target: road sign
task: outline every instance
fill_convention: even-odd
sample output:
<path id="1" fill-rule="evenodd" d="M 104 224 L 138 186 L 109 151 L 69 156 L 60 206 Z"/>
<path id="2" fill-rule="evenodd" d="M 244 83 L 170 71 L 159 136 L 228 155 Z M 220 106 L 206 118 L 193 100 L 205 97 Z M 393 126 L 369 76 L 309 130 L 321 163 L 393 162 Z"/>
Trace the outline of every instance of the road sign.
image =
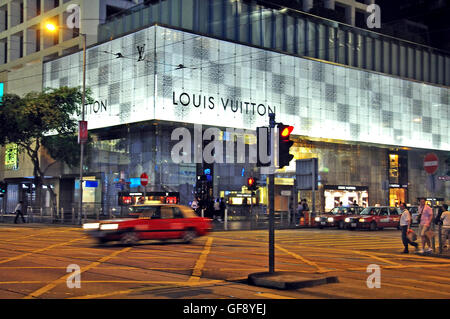
<path id="1" fill-rule="evenodd" d="M 437 171 L 439 163 L 439 160 L 435 153 L 429 153 L 425 156 L 424 161 L 424 167 L 425 171 L 429 174 L 433 174 Z"/>
<path id="2" fill-rule="evenodd" d="M 140 181 L 142 186 L 144 186 L 144 187 L 148 185 L 148 175 L 146 173 L 142 173 L 140 177 Z"/>

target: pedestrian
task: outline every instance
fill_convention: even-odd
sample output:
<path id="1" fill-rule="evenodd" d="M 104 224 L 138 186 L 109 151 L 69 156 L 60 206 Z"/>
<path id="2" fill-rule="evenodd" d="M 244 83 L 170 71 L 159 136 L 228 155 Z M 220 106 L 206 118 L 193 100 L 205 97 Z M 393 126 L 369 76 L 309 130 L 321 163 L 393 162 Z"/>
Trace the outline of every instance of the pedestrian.
<path id="1" fill-rule="evenodd" d="M 421 198 L 420 201 L 419 210 L 418 208 L 420 219 L 419 232 L 420 238 L 421 236 L 422 249 L 420 253 L 428 252 L 432 252 L 431 243 L 431 239 L 430 228 L 432 220 L 433 215 L 432 208 L 425 203 L 425 198 Z M 424 250 L 426 245 L 428 245 L 428 249 Z"/>
<path id="2" fill-rule="evenodd" d="M 402 210 L 402 214 L 400 220 L 400 226 L 402 234 L 402 240 L 404 247 L 404 251 L 402 252 L 405 254 L 409 254 L 408 245 L 411 245 L 415 247 L 417 252 L 418 248 L 418 244 L 410 240 L 407 235 L 411 225 L 412 220 L 411 215 L 407 208 L 406 207 L 405 203 L 401 202 L 400 205 L 400 209 Z"/>
<path id="3" fill-rule="evenodd" d="M 304 217 L 303 210 L 303 200 L 301 200 L 298 205 L 297 210 L 296 218 L 297 220 L 302 217 Z"/>
<path id="4" fill-rule="evenodd" d="M 196 198 L 195 197 L 191 204 L 191 208 L 195 211 L 197 211 L 197 210 L 199 206 L 199 204 Z"/>
<path id="5" fill-rule="evenodd" d="M 303 199 L 303 210 L 304 212 L 309 211 L 309 205 L 308 207 L 307 200 L 305 199 Z"/>
<path id="6" fill-rule="evenodd" d="M 358 205 L 356 200 L 354 200 L 353 203 L 353 207 L 359 207 L 359 205 Z"/>
<path id="7" fill-rule="evenodd" d="M 447 249 L 449 248 L 450 234 L 450 211 L 448 210 L 448 206 L 447 204 L 443 204 L 443 208 L 446 210 L 441 214 L 440 220 L 441 218 L 442 224 L 442 240 L 443 248 Z"/>
<path id="8" fill-rule="evenodd" d="M 22 207 L 23 201 L 19 201 L 15 209 L 16 216 L 15 217 L 14 223 L 17 224 L 17 222 L 19 215 L 21 216 L 23 224 L 24 223 L 25 223 L 24 215 L 23 215 L 22 211 Z"/>
<path id="9" fill-rule="evenodd" d="M 225 213 L 226 207 L 226 203 L 224 198 L 221 198 L 220 201 L 220 217 L 223 222 L 225 219 Z"/>
<path id="10" fill-rule="evenodd" d="M 214 203 L 214 219 L 216 219 L 216 218 L 220 221 L 221 221 L 220 210 L 220 202 L 219 198 L 217 198 Z"/>

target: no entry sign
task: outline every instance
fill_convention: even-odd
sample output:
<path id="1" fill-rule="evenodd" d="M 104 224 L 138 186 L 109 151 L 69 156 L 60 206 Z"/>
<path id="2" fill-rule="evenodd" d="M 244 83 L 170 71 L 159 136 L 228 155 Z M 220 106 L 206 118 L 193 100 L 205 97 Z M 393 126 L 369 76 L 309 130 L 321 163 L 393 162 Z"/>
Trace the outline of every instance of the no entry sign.
<path id="1" fill-rule="evenodd" d="M 433 174 L 437 171 L 439 163 L 439 161 L 437 155 L 433 153 L 429 153 L 425 156 L 424 161 L 424 167 L 425 171 L 429 174 Z"/>
<path id="2" fill-rule="evenodd" d="M 140 179 L 141 185 L 145 187 L 146 186 L 148 185 L 148 175 L 146 173 L 142 173 L 144 174 L 141 174 Z"/>

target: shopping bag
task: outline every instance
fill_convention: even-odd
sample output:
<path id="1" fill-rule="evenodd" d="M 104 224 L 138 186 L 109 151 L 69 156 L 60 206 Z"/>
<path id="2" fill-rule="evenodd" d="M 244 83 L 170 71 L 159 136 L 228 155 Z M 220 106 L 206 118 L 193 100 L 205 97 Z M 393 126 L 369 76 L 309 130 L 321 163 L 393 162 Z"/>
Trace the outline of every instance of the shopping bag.
<path id="1" fill-rule="evenodd" d="M 413 242 L 417 240 L 417 234 L 411 229 L 409 229 L 407 233 L 407 238 L 411 241 Z"/>

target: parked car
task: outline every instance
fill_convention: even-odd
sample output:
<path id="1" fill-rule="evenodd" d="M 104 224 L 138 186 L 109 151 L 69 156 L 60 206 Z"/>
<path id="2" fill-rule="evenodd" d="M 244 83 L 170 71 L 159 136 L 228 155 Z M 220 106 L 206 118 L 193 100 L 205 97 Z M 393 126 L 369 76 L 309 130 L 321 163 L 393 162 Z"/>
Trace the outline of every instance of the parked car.
<path id="1" fill-rule="evenodd" d="M 345 226 L 345 218 L 351 215 L 358 215 L 363 209 L 364 207 L 352 206 L 350 207 L 337 207 L 333 208 L 330 212 L 321 214 L 315 218 L 316 225 L 321 229 L 325 227 L 337 227 L 342 230 Z"/>
<path id="2" fill-rule="evenodd" d="M 83 225 L 83 229 L 91 236 L 95 238 L 101 243 L 105 243 L 111 241 L 119 241 L 124 244 L 131 245 L 136 243 L 140 240 L 150 240 L 157 239 L 161 240 L 172 239 L 181 239 L 187 243 L 199 236 L 207 235 L 212 229 L 212 224 L 210 219 L 197 216 L 192 208 L 183 205 L 161 204 L 154 204 L 152 205 L 134 205 L 129 207 L 128 217 L 124 218 L 100 221 L 93 223 L 87 223 Z"/>
<path id="3" fill-rule="evenodd" d="M 362 211 L 359 215 L 351 216 L 345 218 L 346 228 L 353 229 L 368 229 L 373 230 L 382 229 L 386 227 L 394 227 L 398 229 L 401 227 L 399 225 L 401 213 L 400 209 L 396 207 L 391 207 L 383 206 L 379 207 L 369 206 Z"/>

